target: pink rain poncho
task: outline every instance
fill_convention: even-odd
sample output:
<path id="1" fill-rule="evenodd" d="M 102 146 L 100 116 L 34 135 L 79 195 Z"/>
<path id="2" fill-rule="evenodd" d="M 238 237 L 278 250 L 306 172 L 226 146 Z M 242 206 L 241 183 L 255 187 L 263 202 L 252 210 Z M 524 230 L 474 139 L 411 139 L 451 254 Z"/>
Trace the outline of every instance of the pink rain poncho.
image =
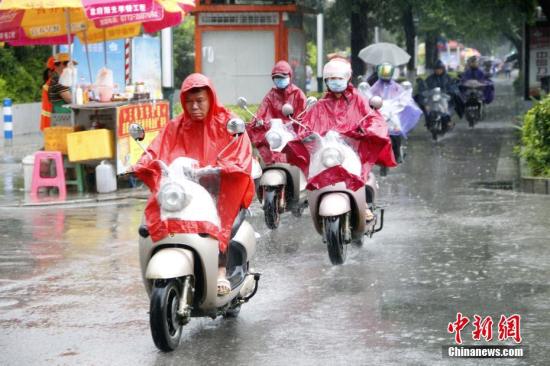
<path id="1" fill-rule="evenodd" d="M 300 130 L 300 139 L 289 143 L 285 149 L 288 157 L 293 163 L 298 166 L 308 175 L 309 155 L 305 146 L 300 140 L 312 132 L 316 132 L 322 136 L 332 130 L 357 141 L 356 147 L 363 166 L 361 179 L 365 181 L 374 164 L 378 164 L 389 167 L 397 166 L 392 150 L 387 125 L 382 117 L 378 112 L 371 109 L 353 86 L 350 83 L 339 99 L 330 91 L 312 108 L 304 115 L 303 124 L 308 128 Z M 341 167 L 334 167 L 327 170 L 318 177 L 308 177 L 308 187 L 320 188 L 338 181 L 346 180 L 348 187 L 357 187 L 357 177 L 351 177 L 349 173 L 346 179 Z M 332 170 L 334 174 L 328 174 Z"/>
<path id="2" fill-rule="evenodd" d="M 158 241 L 172 233 L 207 233 L 220 241 L 220 251 L 225 252 L 230 236 L 232 225 L 240 209 L 249 206 L 254 194 L 254 184 L 250 174 L 252 169 L 252 154 L 250 140 L 244 133 L 219 156 L 220 152 L 226 148 L 233 138 L 226 129 L 226 124 L 232 113 L 219 103 L 214 89 L 209 79 L 201 74 L 192 74 L 184 80 L 181 90 L 181 100 L 183 106 L 187 91 L 196 88 L 207 88 L 210 95 L 211 106 L 208 115 L 204 121 L 193 121 L 187 110 L 167 124 L 147 149 L 154 159 L 161 159 L 168 165 L 177 158 L 184 156 L 197 160 L 201 166 L 215 166 L 221 168 L 221 183 L 218 204 L 218 214 L 221 220 L 221 230 L 209 222 L 185 221 L 175 219 L 161 220 L 159 205 L 156 198 L 161 176 L 160 167 L 144 154 L 134 169 L 136 174 L 152 191 L 145 210 L 146 223 L 153 241 Z"/>
<path id="3" fill-rule="evenodd" d="M 288 103 L 294 107 L 294 116 L 299 115 L 305 109 L 306 103 L 306 97 L 302 90 L 295 85 L 291 83 L 284 89 L 280 89 L 273 87 L 264 98 L 256 114 L 257 118 L 263 121 L 263 125 L 257 125 L 254 119 L 247 127 L 247 131 L 253 144 L 257 149 L 264 163 L 268 165 L 279 162 L 287 162 L 285 154 L 271 151 L 268 143 L 265 138 L 265 135 L 270 128 L 270 120 L 274 118 L 282 119 L 285 124 L 290 120 L 282 114 L 282 108 L 284 104 Z M 272 70 L 272 75 L 279 74 L 288 74 L 292 79 L 292 70 L 289 64 L 285 61 L 278 61 Z"/>

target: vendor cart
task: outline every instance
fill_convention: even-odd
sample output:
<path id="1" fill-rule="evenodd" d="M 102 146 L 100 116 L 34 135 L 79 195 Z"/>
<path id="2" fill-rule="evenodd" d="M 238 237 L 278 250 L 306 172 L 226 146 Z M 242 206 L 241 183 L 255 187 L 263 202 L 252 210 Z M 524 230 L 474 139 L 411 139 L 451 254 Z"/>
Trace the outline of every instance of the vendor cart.
<path id="1" fill-rule="evenodd" d="M 76 132 L 70 133 L 67 137 L 67 145 L 69 161 L 90 164 L 98 164 L 102 160 L 116 160 L 116 169 L 118 175 L 127 172 L 131 166 L 137 162 L 143 152 L 132 138 L 127 134 L 130 123 L 136 123 L 142 126 L 147 133 L 143 143 L 146 147 L 169 120 L 170 114 L 168 101 L 162 100 L 143 100 L 139 101 L 104 102 L 93 102 L 78 105 L 74 104 L 69 106 L 74 112 L 74 125 Z"/>

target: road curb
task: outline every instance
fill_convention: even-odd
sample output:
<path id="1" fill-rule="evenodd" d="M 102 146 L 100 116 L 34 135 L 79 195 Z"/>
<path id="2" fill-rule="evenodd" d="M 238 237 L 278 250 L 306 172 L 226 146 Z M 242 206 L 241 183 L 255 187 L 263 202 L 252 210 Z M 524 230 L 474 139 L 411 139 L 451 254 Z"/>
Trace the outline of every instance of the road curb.
<path id="1" fill-rule="evenodd" d="M 108 194 L 95 194 L 89 197 L 76 197 L 61 201 L 54 198 L 50 199 L 47 198 L 42 201 L 36 202 L 19 202 L 12 204 L 4 205 L 0 205 L 0 209 L 21 208 L 34 208 L 80 206 L 94 206 L 108 203 L 117 202 L 130 199 L 146 200 L 150 194 L 148 190 L 144 189 L 130 189 L 126 190 Z"/>
<path id="2" fill-rule="evenodd" d="M 519 188 L 521 192 L 526 193 L 535 194 L 550 195 L 550 178 L 542 177 L 538 177 L 532 176 L 525 160 L 521 159 L 519 164 L 520 172 L 520 179 Z"/>

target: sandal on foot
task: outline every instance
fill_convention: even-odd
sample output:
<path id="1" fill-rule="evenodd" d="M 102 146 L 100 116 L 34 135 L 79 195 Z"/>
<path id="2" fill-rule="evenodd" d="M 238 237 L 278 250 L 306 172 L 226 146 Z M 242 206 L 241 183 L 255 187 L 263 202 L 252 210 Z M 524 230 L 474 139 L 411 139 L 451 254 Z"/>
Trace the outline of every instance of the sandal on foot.
<path id="1" fill-rule="evenodd" d="M 367 209 L 366 212 L 365 217 L 367 222 L 372 221 L 374 219 L 374 215 L 370 209 Z"/>
<path id="2" fill-rule="evenodd" d="M 229 281 L 225 278 L 218 278 L 217 283 L 217 295 L 220 296 L 224 296 L 228 295 L 231 291 L 231 286 Z"/>

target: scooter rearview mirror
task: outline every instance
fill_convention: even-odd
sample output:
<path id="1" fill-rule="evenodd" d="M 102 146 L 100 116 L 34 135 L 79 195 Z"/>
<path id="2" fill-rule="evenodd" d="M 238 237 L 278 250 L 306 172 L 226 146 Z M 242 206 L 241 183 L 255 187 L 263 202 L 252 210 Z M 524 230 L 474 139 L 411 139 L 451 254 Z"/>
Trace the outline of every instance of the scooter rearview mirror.
<path id="1" fill-rule="evenodd" d="M 241 109 L 245 109 L 246 108 L 248 104 L 246 98 L 242 97 L 239 97 L 237 100 L 237 104 Z"/>
<path id="2" fill-rule="evenodd" d="M 382 98 L 378 96 L 374 96 L 369 100 L 369 104 L 373 109 L 377 110 L 381 108 L 383 104 L 383 102 Z"/>
<path id="3" fill-rule="evenodd" d="M 363 81 L 364 82 L 359 83 L 358 85 L 358 89 L 362 92 L 368 91 L 369 87 L 368 83 Z"/>
<path id="4" fill-rule="evenodd" d="M 413 88 L 413 87 L 410 81 L 406 80 L 401 83 L 402 87 L 406 90 L 412 90 Z"/>
<path id="5" fill-rule="evenodd" d="M 308 109 L 310 108 L 317 103 L 318 99 L 316 97 L 312 96 L 311 96 L 307 98 L 306 103 L 306 109 Z"/>
<path id="6" fill-rule="evenodd" d="M 227 126 L 227 131 L 233 136 L 244 133 L 245 131 L 245 123 L 242 119 L 238 118 L 232 118 L 228 121 Z"/>
<path id="7" fill-rule="evenodd" d="M 132 138 L 137 141 L 143 141 L 145 136 L 145 132 L 144 128 L 140 125 L 135 123 L 131 123 L 129 127 L 129 133 Z"/>
<path id="8" fill-rule="evenodd" d="M 282 110 L 283 115 L 287 117 L 293 115 L 294 113 L 294 108 L 289 104 L 287 103 L 283 105 Z"/>

